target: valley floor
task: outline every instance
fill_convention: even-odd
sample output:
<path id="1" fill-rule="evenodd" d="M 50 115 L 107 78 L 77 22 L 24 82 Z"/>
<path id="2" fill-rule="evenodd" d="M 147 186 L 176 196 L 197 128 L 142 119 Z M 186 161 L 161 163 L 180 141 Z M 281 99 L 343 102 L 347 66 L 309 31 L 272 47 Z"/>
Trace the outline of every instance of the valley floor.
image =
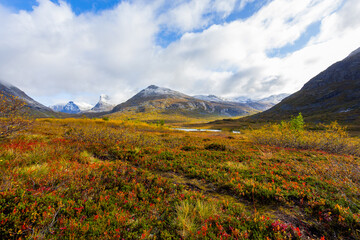
<path id="1" fill-rule="evenodd" d="M 36 121 L 31 129 L 11 138 L 0 140 L 0 239 L 209 239 L 360 239 L 360 159 L 356 148 L 341 148 L 353 151 L 346 154 L 339 152 L 334 148 L 305 149 L 301 147 L 283 147 L 270 141 L 266 144 L 255 140 L 256 134 L 249 131 L 239 134 L 228 132 L 185 132 L 175 131 L 161 125 L 129 121 L 78 119 L 44 119 Z M 351 146 L 359 146 L 357 140 L 351 140 Z"/>

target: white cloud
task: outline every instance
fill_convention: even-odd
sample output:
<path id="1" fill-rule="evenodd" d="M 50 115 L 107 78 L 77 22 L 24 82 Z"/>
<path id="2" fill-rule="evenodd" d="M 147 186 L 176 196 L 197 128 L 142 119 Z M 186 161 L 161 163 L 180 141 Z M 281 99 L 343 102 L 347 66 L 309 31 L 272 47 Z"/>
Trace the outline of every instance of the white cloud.
<path id="1" fill-rule="evenodd" d="M 153 18 L 153 10 L 146 6 L 133 5 L 125 2 L 119 5 L 115 9 L 105 11 L 98 15 L 89 13 L 78 16 L 71 12 L 71 7 L 62 2 L 59 6 L 47 0 L 42 0 L 33 12 L 22 12 L 15 14 L 2 9 L 1 14 L 2 22 L 0 30 L 0 35 L 4 36 L 0 40 L 0 67 L 1 77 L 10 81 L 15 85 L 21 86 L 32 95 L 47 95 L 52 96 L 58 94 L 70 93 L 74 96 L 94 92 L 109 92 L 114 93 L 113 89 L 124 89 L 129 88 L 140 72 L 151 60 L 154 50 L 154 36 L 158 29 Z"/>
<path id="2" fill-rule="evenodd" d="M 212 2 L 212 7 L 215 11 L 216 12 L 222 13 L 222 17 L 225 17 L 229 15 L 234 9 L 237 1 L 235 0 L 226 0 L 228 1 L 220 0 L 216 0 Z"/>
<path id="3" fill-rule="evenodd" d="M 195 29 L 200 29 L 207 26 L 212 23 L 213 19 L 217 17 L 224 18 L 228 16 L 234 9 L 236 5 L 237 0 L 229 0 L 225 1 L 221 0 L 192 0 L 188 1 L 179 1 L 171 8 L 160 16 L 160 23 L 165 25 L 169 28 L 175 30 L 179 30 L 182 32 L 187 32 L 191 31 Z"/>
<path id="4" fill-rule="evenodd" d="M 334 62 L 342 59 L 353 50 L 360 46 L 360 18 L 356 17 L 360 10 L 360 2 L 356 0 L 273 0 L 248 19 L 213 24 L 214 18 L 225 18 L 237 7 L 243 7 L 252 0 L 235 1 L 204 0 L 174 1 L 164 10 L 160 10 L 167 1 L 159 0 L 150 4 L 146 1 L 122 2 L 113 9 L 96 13 L 86 13 L 77 16 L 71 11 L 71 7 L 63 2 L 58 5 L 46 0 L 41 0 L 33 11 L 14 13 L 0 5 L 0 78 L 12 83 L 25 91 L 31 96 L 43 100 L 48 106 L 65 97 L 95 103 L 101 93 L 106 93 L 119 100 L 124 100 L 151 83 L 192 94 L 210 93 L 227 96 L 245 95 L 254 97 L 298 90 L 309 79 Z M 306 30 L 308 26 L 316 22 L 321 22 L 319 35 L 313 37 L 305 47 L 282 58 L 269 58 L 266 52 L 294 43 Z M 165 48 L 156 45 L 157 34 L 164 28 L 177 29 L 182 37 Z M 206 28 L 199 32 L 191 32 L 202 28 Z"/>
<path id="5" fill-rule="evenodd" d="M 211 0 L 191 0 L 180 5 L 175 8 L 171 9 L 165 16 L 164 20 L 166 23 L 168 25 L 176 27 L 183 31 L 189 31 L 195 28 L 199 28 L 207 25 L 208 20 L 202 16 L 203 15 Z"/>
<path id="6" fill-rule="evenodd" d="M 198 93 L 205 93 L 210 92 L 218 94 L 239 95 L 265 95 L 273 92 L 292 91 L 296 90 L 294 86 L 299 87 L 309 79 L 307 74 L 303 74 L 304 68 L 296 68 L 302 64 L 302 59 L 292 57 L 298 62 L 292 61 L 291 66 L 286 62 L 291 60 L 290 54 L 286 59 L 270 58 L 265 55 L 269 49 L 278 48 L 293 43 L 307 28 L 312 23 L 320 21 L 337 9 L 341 1 L 334 0 L 320 1 L 284 1 L 280 0 L 270 3 L 249 19 L 242 21 L 236 21 L 222 25 L 214 25 L 200 33 L 187 33 L 177 42 L 168 47 L 163 55 L 167 62 L 167 68 L 172 72 L 176 72 L 176 77 L 171 79 L 174 86 L 183 79 L 192 79 L 187 84 L 188 88 Z M 197 87 L 199 82 L 205 83 L 201 87 Z M 221 77 L 214 79 L 214 74 Z M 293 70 L 284 70 L 284 68 Z M 301 80 L 301 84 L 297 84 Z"/>

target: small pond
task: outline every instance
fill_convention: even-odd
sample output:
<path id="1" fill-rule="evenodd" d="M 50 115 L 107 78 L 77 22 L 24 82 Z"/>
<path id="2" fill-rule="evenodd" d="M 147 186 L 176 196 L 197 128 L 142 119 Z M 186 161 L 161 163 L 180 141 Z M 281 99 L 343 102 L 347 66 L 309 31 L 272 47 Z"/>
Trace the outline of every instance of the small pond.
<path id="1" fill-rule="evenodd" d="M 202 129 L 186 128 L 173 128 L 173 130 L 183 131 L 188 132 L 222 132 L 222 130 L 214 129 Z M 235 133 L 240 134 L 240 131 L 232 131 L 232 133 Z"/>

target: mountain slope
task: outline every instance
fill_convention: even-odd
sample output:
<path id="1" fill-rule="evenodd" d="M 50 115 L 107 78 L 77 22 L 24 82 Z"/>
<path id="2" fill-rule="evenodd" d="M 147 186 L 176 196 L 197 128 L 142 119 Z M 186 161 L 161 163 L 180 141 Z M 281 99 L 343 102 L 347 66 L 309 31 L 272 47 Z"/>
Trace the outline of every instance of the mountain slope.
<path id="1" fill-rule="evenodd" d="M 217 96 L 213 95 L 194 95 L 196 96 L 192 96 L 195 98 L 201 100 L 213 102 L 226 102 L 227 100 Z"/>
<path id="2" fill-rule="evenodd" d="M 194 115 L 194 114 L 203 115 L 243 116 L 253 112 L 255 110 L 243 104 L 239 104 L 228 102 L 211 102 L 198 99 L 170 89 L 158 87 L 154 85 L 151 85 L 134 96 L 125 102 L 114 107 L 112 111 L 113 113 L 118 112 L 124 112 L 128 111 L 135 112 L 148 112 L 160 110 L 164 113 L 178 113 Z"/>
<path id="3" fill-rule="evenodd" d="M 104 112 L 111 111 L 114 107 L 114 105 L 110 103 L 110 97 L 106 95 L 102 94 L 100 97 L 99 102 L 88 112 Z"/>
<path id="4" fill-rule="evenodd" d="M 58 116 L 58 114 L 56 113 L 51 109 L 39 103 L 30 97 L 22 91 L 16 87 L 10 84 L 4 82 L 0 82 L 0 94 L 2 94 L 6 97 L 13 96 L 17 97 L 22 100 L 26 103 L 25 106 L 28 107 L 28 110 L 31 115 L 38 117 L 47 117 Z"/>
<path id="5" fill-rule="evenodd" d="M 360 115 L 360 48 L 350 54 L 347 58 L 332 65 L 324 71 L 319 74 L 306 83 L 301 90 L 291 95 L 272 108 L 262 113 L 253 116 L 254 119 L 283 119 L 288 118 L 292 115 L 296 115 L 300 112 L 306 117 L 315 120 L 332 120 L 351 121 L 358 120 Z"/>

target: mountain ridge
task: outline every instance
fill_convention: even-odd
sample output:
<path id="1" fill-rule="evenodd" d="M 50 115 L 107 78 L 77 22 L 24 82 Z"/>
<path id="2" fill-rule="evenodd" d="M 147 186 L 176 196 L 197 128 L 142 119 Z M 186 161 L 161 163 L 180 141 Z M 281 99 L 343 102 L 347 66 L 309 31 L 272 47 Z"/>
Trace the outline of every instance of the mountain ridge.
<path id="1" fill-rule="evenodd" d="M 6 97 L 11 97 L 9 96 L 17 97 L 25 102 L 25 106 L 27 107 L 30 114 L 34 116 L 41 117 L 48 117 L 59 116 L 51 108 L 47 107 L 36 101 L 30 97 L 24 92 L 18 88 L 9 83 L 6 82 L 2 80 L 0 80 L 0 93 L 4 95 Z"/>
<path id="2" fill-rule="evenodd" d="M 248 106 L 240 104 L 230 103 L 225 102 L 223 103 L 211 102 L 197 99 L 188 95 L 166 88 L 159 87 L 154 85 L 150 85 L 136 94 L 125 102 L 117 105 L 111 112 L 114 113 L 127 111 L 144 112 L 148 111 L 161 110 L 164 112 L 172 112 L 177 111 L 180 113 L 190 113 L 208 115 L 239 116 L 246 115 L 255 111 Z"/>
<path id="3" fill-rule="evenodd" d="M 288 118 L 292 115 L 296 115 L 300 112 L 306 117 L 320 121 L 332 119 L 334 120 L 338 119 L 342 121 L 352 121 L 359 120 L 360 114 L 360 47 L 342 60 L 335 63 L 311 79 L 297 92 L 285 98 L 278 104 L 268 110 L 250 117 L 253 119 L 283 119 Z"/>

